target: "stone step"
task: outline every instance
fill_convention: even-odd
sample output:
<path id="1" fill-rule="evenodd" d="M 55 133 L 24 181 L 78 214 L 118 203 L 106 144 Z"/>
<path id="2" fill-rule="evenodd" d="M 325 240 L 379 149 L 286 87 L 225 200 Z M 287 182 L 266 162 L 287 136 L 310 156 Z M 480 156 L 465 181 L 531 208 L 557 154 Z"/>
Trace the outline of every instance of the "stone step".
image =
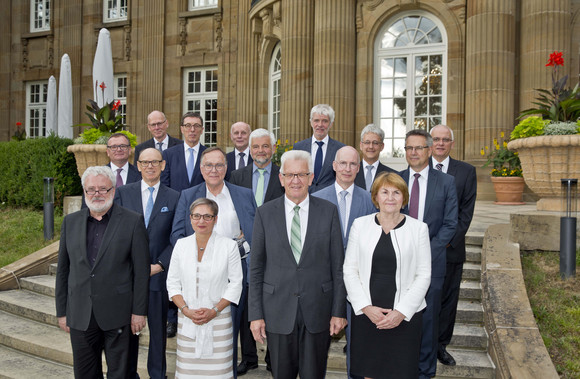
<path id="1" fill-rule="evenodd" d="M 463 280 L 460 285 L 460 289 L 459 298 L 463 300 L 476 300 L 480 301 L 482 296 L 482 292 L 481 285 L 479 281 L 469 280 Z"/>
<path id="2" fill-rule="evenodd" d="M 453 356 L 457 363 L 457 366 L 446 366 L 438 362 L 437 367 L 437 379 L 456 378 L 480 378 L 491 379 L 495 378 L 495 367 L 486 351 L 477 351 L 460 349 L 448 348 L 448 352 Z"/>
<path id="3" fill-rule="evenodd" d="M 484 317 L 483 310 L 481 303 L 478 301 L 461 300 L 461 298 L 458 303 L 456 321 L 457 323 L 476 324 L 482 325 L 484 321 Z"/>
<path id="4" fill-rule="evenodd" d="M 451 348 L 460 349 L 464 349 L 487 350 L 487 334 L 483 326 L 471 324 L 456 323 L 454 329 L 454 333 L 449 346 Z"/>
<path id="5" fill-rule="evenodd" d="M 48 275 L 40 275 L 38 276 L 34 276 L 22 278 L 21 277 L 20 282 L 21 288 L 27 290 L 38 293 L 48 296 L 55 297 L 55 277 Z"/>
<path id="6" fill-rule="evenodd" d="M 53 263 L 49 265 L 49 273 L 47 274 L 52 275 L 56 275 L 57 267 L 57 263 Z"/>
<path id="7" fill-rule="evenodd" d="M 484 233 L 482 232 L 469 232 L 466 234 L 465 241 L 466 245 L 473 245 L 481 247 L 483 244 Z"/>
<path id="8" fill-rule="evenodd" d="M 73 367 L 41 359 L 35 356 L 26 354 L 22 352 L 7 348 L 0 345 L 0 378 L 10 378 L 19 379 L 26 378 L 61 379 L 74 378 Z"/>
<path id="9" fill-rule="evenodd" d="M 475 263 L 465 262 L 463 266 L 462 280 L 463 279 L 464 280 L 468 279 L 473 280 L 480 282 L 481 278 L 481 264 L 479 263 Z"/>
<path id="10" fill-rule="evenodd" d="M 481 246 L 470 245 L 466 245 L 466 262 L 475 263 L 481 263 Z"/>
<path id="11" fill-rule="evenodd" d="M 54 297 L 44 295 L 34 292 L 26 290 L 9 290 L 0 292 L 0 310 L 31 319 L 37 321 L 46 323 L 57 327 L 58 323 L 56 316 L 55 301 Z"/>

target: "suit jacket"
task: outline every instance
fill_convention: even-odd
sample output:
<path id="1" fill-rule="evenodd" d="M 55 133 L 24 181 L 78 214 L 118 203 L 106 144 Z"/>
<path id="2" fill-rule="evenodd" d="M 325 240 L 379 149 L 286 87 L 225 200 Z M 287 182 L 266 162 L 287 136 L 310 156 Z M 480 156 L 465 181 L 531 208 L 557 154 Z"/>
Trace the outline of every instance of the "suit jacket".
<path id="1" fill-rule="evenodd" d="M 226 154 L 227 169 L 225 179 L 226 181 L 230 181 L 231 173 L 236 170 L 236 161 L 235 150 Z M 253 162 L 253 158 L 252 158 L 251 154 L 248 154 L 248 161 L 246 167 L 251 166 Z"/>
<path id="2" fill-rule="evenodd" d="M 140 144 L 135 147 L 135 152 L 134 165 L 136 166 L 140 154 L 144 149 L 149 148 L 157 148 L 156 144 L 156 140 L 153 138 L 151 138 Z M 166 148 L 170 148 L 176 145 L 180 145 L 183 144 L 183 140 L 178 139 L 170 136 L 169 134 L 168 136 L 169 138 L 168 143 L 168 147 Z"/>
<path id="3" fill-rule="evenodd" d="M 365 180 L 366 170 L 363 166 L 363 162 L 361 160 L 359 171 L 355 179 L 355 184 L 361 188 L 366 190 L 366 182 Z M 385 165 L 380 162 L 379 163 L 377 169 L 377 171 L 373 180 L 374 183 L 374 179 L 378 176 L 378 174 L 384 171 L 389 172 L 397 173 L 398 175 L 398 172 Z"/>
<path id="4" fill-rule="evenodd" d="M 300 306 L 306 328 L 311 333 L 328 332 L 331 317 L 346 317 L 346 294 L 343 279 L 342 268 L 344 257 L 339 218 L 336 207 L 323 199 L 310 196 L 307 230 L 299 264 L 295 261 L 287 235 L 284 196 L 264 204 L 258 208 L 255 217 L 249 285 L 249 321 L 264 319 L 267 332 L 282 334 L 289 334 L 294 328 L 298 306 Z"/>
<path id="5" fill-rule="evenodd" d="M 109 330 L 119 328 L 131 323 L 131 314 L 147 315 L 148 305 L 148 287 L 150 268 L 147 235 L 142 216 L 117 205 L 113 205 L 111 216 L 93 267 L 88 262 L 86 246 L 88 216 L 90 211 L 86 208 L 66 216 L 62 224 L 55 292 L 56 310 L 57 317 L 67 316 L 67 326 L 83 331 L 87 330 L 92 312 L 101 330 Z"/>
<path id="6" fill-rule="evenodd" d="M 284 188 L 281 184 L 278 176 L 279 172 L 279 167 L 273 163 L 272 164 L 271 173 L 264 198 L 264 203 L 281 196 L 284 194 Z M 233 171 L 230 179 L 230 183 L 243 187 L 251 189 L 253 193 L 252 180 L 254 166 L 251 164 L 241 169 Z"/>
<path id="7" fill-rule="evenodd" d="M 309 188 L 309 192 L 312 193 L 316 192 L 334 183 L 335 179 L 335 173 L 332 166 L 336 153 L 341 147 L 345 146 L 344 144 L 329 137 L 328 145 L 320 173 L 318 177 Z M 292 150 L 302 150 L 311 153 L 312 141 L 312 137 L 295 143 Z M 314 162 L 315 156 L 311 156 Z"/>
<path id="8" fill-rule="evenodd" d="M 142 178 L 141 174 L 137 168 L 133 165 L 129 163 L 129 165 L 126 182 L 125 185 L 128 184 L 140 181 Z M 111 167 L 110 161 L 107 165 L 110 169 Z M 116 172 L 113 172 L 114 175 L 116 175 Z"/>
<path id="9" fill-rule="evenodd" d="M 147 228 L 147 232 L 149 239 L 149 252 L 151 264 L 161 263 L 165 270 L 169 268 L 173 247 L 170 242 L 170 238 L 173 220 L 180 194 L 176 191 L 170 188 L 160 184 L 153 208 Z M 143 211 L 141 185 L 141 181 L 117 188 L 115 195 L 115 203 L 142 215 Z M 160 291 L 165 290 L 167 271 L 163 271 L 151 277 L 150 276 L 149 291 Z"/>
<path id="10" fill-rule="evenodd" d="M 207 148 L 200 144 L 191 181 L 188 180 L 187 169 L 184 151 L 184 147 L 181 145 L 174 146 L 163 151 L 163 158 L 166 162 L 166 166 L 161 175 L 161 183 L 179 192 L 183 191 L 185 189 L 196 186 L 198 184 L 204 182 L 203 178 L 200 171 L 201 154 Z"/>
<path id="11" fill-rule="evenodd" d="M 460 263 L 465 261 L 466 257 L 465 242 L 465 236 L 469 228 L 474 212 L 477 190 L 477 184 L 476 171 L 474 167 L 468 163 L 450 158 L 447 174 L 454 177 L 458 203 L 458 222 L 455 234 L 446 251 L 448 262 Z"/>
<path id="12" fill-rule="evenodd" d="M 432 266 L 431 278 L 444 278 L 446 269 L 446 246 L 454 236 L 457 224 L 457 198 L 454 181 L 453 177 L 435 169 L 429 166 L 428 178 L 423 221 L 428 225 L 430 238 Z M 409 184 L 409 169 L 401 171 L 400 176 Z M 408 205 L 403 208 L 403 213 L 408 214 Z"/>
<path id="13" fill-rule="evenodd" d="M 369 192 L 355 185 L 353 189 L 353 195 L 347 226 L 346 235 L 343 234 L 343 244 L 346 251 L 351 226 L 355 219 L 376 212 L 377 210 L 373 203 Z M 338 206 L 338 200 L 334 184 L 312 194 L 316 196 L 331 202 L 336 206 L 339 213 L 339 217 L 342 230 L 344 230 L 344 220 L 342 220 Z"/>
<path id="14" fill-rule="evenodd" d="M 180 238 L 192 235 L 194 232 L 190 222 L 190 214 L 189 207 L 196 199 L 205 197 L 207 192 L 205 181 L 192 188 L 183 191 L 179 199 L 177 208 L 173 223 L 171 238 L 173 245 Z M 226 182 L 224 182 L 228 189 L 243 233 L 246 240 L 251 246 L 252 242 L 252 231 L 256 207 L 254 197 L 251 190 Z"/>

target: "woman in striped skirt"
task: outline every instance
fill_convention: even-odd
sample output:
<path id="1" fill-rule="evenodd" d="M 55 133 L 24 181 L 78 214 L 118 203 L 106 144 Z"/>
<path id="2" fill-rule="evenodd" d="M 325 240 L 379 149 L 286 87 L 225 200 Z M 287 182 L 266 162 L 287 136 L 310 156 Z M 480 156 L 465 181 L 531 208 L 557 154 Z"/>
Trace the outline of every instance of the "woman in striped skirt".
<path id="1" fill-rule="evenodd" d="M 176 378 L 233 378 L 233 342 L 230 303 L 238 303 L 242 289 L 242 267 L 237 243 L 233 240 L 216 234 L 213 229 L 217 220 L 218 206 L 213 200 L 199 198 L 190 206 L 190 218 L 195 234 L 178 240 L 173 251 L 167 279 L 167 288 L 169 296 L 181 312 L 178 318 L 177 351 Z"/>

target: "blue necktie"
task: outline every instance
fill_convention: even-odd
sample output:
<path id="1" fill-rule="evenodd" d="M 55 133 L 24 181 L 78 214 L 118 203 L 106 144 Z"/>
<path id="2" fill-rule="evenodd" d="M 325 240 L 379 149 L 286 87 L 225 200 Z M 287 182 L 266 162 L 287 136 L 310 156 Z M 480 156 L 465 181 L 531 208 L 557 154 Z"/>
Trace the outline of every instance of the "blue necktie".
<path id="1" fill-rule="evenodd" d="M 147 189 L 151 192 L 150 193 L 147 204 L 146 203 L 145 216 L 145 226 L 148 227 L 148 225 L 153 208 L 154 204 L 153 195 L 153 193 L 155 189 L 154 187 L 150 187 Z"/>
<path id="2" fill-rule="evenodd" d="M 194 149 L 192 148 L 190 148 L 188 149 L 189 153 L 189 157 L 187 161 L 186 168 L 187 168 L 188 180 L 191 182 L 192 177 L 194 169 L 194 165 L 195 165 L 194 161 L 194 157 L 193 152 L 194 154 Z"/>
<path id="3" fill-rule="evenodd" d="M 316 153 L 314 165 L 314 180 L 317 181 L 319 175 L 322 168 L 323 158 L 322 145 L 323 147 L 324 142 L 320 141 L 318 141 L 314 142 L 318 145 L 318 149 Z"/>

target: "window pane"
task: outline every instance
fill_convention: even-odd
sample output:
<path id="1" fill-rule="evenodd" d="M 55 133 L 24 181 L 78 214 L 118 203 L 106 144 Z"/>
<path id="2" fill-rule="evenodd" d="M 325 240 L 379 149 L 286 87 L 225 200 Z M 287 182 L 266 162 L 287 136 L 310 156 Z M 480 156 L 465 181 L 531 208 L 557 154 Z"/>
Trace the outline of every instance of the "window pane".
<path id="1" fill-rule="evenodd" d="M 393 85 L 393 80 L 389 79 L 385 80 L 381 80 L 381 89 L 380 94 L 381 92 L 381 97 L 392 97 L 394 88 Z"/>

